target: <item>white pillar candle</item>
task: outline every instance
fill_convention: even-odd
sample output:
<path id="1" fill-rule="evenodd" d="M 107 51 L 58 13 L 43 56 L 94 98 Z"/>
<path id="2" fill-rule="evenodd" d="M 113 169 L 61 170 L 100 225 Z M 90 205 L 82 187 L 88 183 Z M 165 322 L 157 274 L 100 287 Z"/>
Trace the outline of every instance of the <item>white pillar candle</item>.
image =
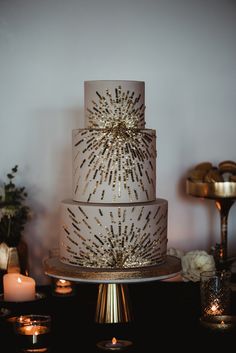
<path id="1" fill-rule="evenodd" d="M 35 298 L 35 290 L 36 284 L 34 279 L 20 274 L 18 273 L 8 273 L 3 276 L 3 282 L 4 300 L 7 301 L 17 302 L 34 300 Z"/>

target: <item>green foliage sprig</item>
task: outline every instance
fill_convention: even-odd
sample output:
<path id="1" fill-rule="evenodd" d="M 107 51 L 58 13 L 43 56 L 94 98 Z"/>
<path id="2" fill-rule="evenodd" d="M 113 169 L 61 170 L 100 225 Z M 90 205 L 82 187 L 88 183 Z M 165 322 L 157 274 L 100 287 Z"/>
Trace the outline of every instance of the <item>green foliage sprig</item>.
<path id="1" fill-rule="evenodd" d="M 18 165 L 11 169 L 11 173 L 8 173 L 7 176 L 8 181 L 4 184 L 3 188 L 0 188 L 0 243 L 5 242 L 9 246 L 17 246 L 20 242 L 25 225 L 29 218 L 30 208 L 24 203 L 28 195 L 24 187 L 17 187 L 14 183 L 14 179 L 18 170 Z"/>

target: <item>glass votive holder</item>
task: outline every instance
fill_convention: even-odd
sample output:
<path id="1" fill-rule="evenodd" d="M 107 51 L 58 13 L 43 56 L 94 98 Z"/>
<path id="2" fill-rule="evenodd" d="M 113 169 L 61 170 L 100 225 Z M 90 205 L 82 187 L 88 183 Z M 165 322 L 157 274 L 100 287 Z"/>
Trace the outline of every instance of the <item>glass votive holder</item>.
<path id="1" fill-rule="evenodd" d="M 201 311 L 202 317 L 206 317 L 213 316 L 226 315 L 230 313 L 231 299 L 231 289 L 230 285 L 231 277 L 231 271 L 227 270 L 221 270 L 223 271 L 215 270 L 210 271 L 205 271 L 200 274 L 200 291 L 201 307 Z"/>
<path id="2" fill-rule="evenodd" d="M 32 353 L 41 352 L 48 352 L 50 347 L 51 325 L 51 315 L 30 314 L 28 315 L 22 315 L 15 318 L 14 323 L 14 331 L 16 335 L 17 344 L 21 351 L 26 352 L 34 352 Z"/>
<path id="3" fill-rule="evenodd" d="M 52 278 L 52 294 L 55 296 L 71 296 L 75 295 L 75 284 L 72 282 L 68 280 L 61 278 Z"/>

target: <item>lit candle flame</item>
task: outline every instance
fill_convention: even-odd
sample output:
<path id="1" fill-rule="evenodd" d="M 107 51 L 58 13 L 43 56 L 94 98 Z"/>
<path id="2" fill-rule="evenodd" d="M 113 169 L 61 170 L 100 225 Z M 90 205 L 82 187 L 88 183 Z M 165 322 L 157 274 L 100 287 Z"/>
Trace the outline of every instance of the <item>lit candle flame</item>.
<path id="1" fill-rule="evenodd" d="M 60 279 L 59 281 L 60 283 L 64 283 L 67 282 L 63 279 Z"/>
<path id="2" fill-rule="evenodd" d="M 117 342 L 117 340 L 114 336 L 112 339 L 112 343 L 114 346 Z"/>
<path id="3" fill-rule="evenodd" d="M 22 281 L 20 277 L 18 277 L 17 280 L 18 283 L 21 283 Z"/>
<path id="4" fill-rule="evenodd" d="M 218 306 L 214 304 L 213 304 L 211 308 L 212 312 L 215 312 L 218 308 Z"/>
<path id="5" fill-rule="evenodd" d="M 206 310 L 206 314 L 209 315 L 221 315 L 223 310 L 217 301 L 216 300 L 214 304 L 213 302 L 208 310 Z"/>
<path id="6" fill-rule="evenodd" d="M 34 326 L 30 325 L 32 326 L 25 326 L 25 331 L 32 332 L 32 330 L 34 335 L 38 335 L 39 333 L 39 332 L 36 328 L 34 331 Z"/>

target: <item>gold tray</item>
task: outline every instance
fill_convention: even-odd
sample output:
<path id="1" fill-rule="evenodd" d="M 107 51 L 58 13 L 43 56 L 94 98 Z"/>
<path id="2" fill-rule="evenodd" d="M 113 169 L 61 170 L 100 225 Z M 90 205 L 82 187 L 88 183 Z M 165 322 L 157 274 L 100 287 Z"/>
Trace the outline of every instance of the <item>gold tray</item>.
<path id="1" fill-rule="evenodd" d="M 181 261 L 179 258 L 172 256 L 167 256 L 166 262 L 164 264 L 144 267 L 115 269 L 93 268 L 83 267 L 70 265 L 62 263 L 58 257 L 52 257 L 45 259 L 43 263 L 46 275 L 57 278 L 61 278 L 72 281 L 79 282 L 109 283 L 121 283 L 159 280 L 174 277 L 181 272 Z"/>
<path id="2" fill-rule="evenodd" d="M 227 182 L 229 181 L 221 182 L 210 183 L 198 182 L 193 182 L 188 179 L 187 178 L 186 185 L 186 190 L 188 194 L 196 197 L 200 197 L 212 199 L 216 199 L 220 198 L 224 199 L 227 198 L 236 199 L 236 182 Z"/>

